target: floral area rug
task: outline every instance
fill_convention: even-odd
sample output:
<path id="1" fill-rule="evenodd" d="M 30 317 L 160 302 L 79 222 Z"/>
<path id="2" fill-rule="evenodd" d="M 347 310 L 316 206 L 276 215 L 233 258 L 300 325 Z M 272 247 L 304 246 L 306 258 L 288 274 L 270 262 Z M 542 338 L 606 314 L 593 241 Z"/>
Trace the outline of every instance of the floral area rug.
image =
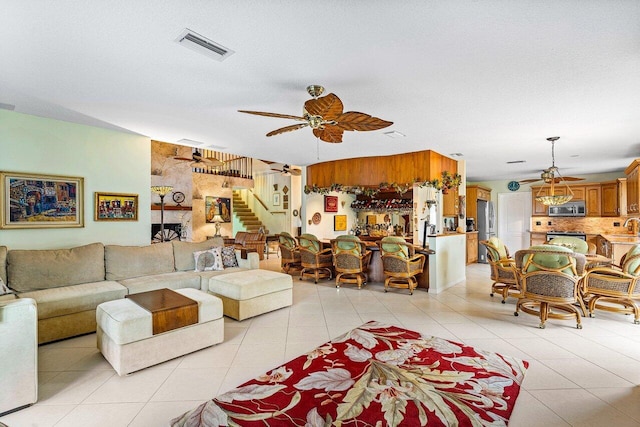
<path id="1" fill-rule="evenodd" d="M 313 427 L 336 426 L 498 426 L 507 424 L 520 390 L 528 362 L 435 337 L 426 337 L 417 332 L 375 322 L 369 322 L 301 356 L 209 401 L 173 420 L 171 426 L 304 426 Z"/>

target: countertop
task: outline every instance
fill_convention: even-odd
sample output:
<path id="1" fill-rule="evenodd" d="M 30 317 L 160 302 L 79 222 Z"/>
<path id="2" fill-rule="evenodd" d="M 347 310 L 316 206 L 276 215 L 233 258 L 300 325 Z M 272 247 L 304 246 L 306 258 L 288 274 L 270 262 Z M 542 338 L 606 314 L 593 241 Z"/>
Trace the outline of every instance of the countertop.
<path id="1" fill-rule="evenodd" d="M 632 245 L 636 244 L 640 244 L 640 237 L 633 235 L 626 235 L 604 234 L 600 234 L 603 238 L 613 244 Z"/>

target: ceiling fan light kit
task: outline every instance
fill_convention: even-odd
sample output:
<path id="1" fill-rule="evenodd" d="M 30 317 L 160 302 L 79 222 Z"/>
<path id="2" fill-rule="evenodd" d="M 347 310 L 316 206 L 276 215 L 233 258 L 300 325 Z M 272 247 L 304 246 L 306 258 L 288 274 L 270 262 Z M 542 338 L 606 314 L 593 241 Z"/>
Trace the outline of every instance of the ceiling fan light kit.
<path id="1" fill-rule="evenodd" d="M 554 144 L 560 137 L 555 136 L 546 139 L 552 143 L 552 166 L 549 168 L 544 170 L 540 178 L 546 183 L 550 184 L 549 193 L 546 195 L 542 194 L 543 187 L 540 188 L 536 196 L 536 200 L 546 206 L 556 206 L 569 202 L 573 197 L 573 192 L 555 165 L 555 161 Z M 557 185 L 563 185 L 566 187 L 566 194 L 555 194 Z M 574 178 L 574 180 L 580 180 L 575 178 Z"/>
<path id="2" fill-rule="evenodd" d="M 239 112 L 270 117 L 292 119 L 303 123 L 291 125 L 274 130 L 266 134 L 267 137 L 273 136 L 307 127 L 311 128 L 317 139 L 330 143 L 341 143 L 344 131 L 372 131 L 388 127 L 394 123 L 367 114 L 353 111 L 343 112 L 343 102 L 333 93 L 320 97 L 324 91 L 324 87 L 317 85 L 311 85 L 307 87 L 307 91 L 313 98 L 304 103 L 302 116 L 298 116 L 275 113 L 244 110 L 238 110 Z"/>

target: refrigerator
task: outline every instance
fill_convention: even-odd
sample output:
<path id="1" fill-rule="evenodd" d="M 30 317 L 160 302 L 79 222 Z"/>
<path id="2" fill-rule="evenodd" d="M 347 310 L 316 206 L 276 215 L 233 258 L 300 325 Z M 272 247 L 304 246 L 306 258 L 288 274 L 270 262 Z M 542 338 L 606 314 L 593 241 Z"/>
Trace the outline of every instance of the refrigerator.
<path id="1" fill-rule="evenodd" d="M 489 201 L 479 200 L 477 202 L 477 216 L 476 220 L 478 233 L 478 241 L 488 240 L 490 238 L 495 236 L 495 214 L 493 202 Z M 478 243 L 478 263 L 487 263 L 487 251 L 485 246 Z"/>

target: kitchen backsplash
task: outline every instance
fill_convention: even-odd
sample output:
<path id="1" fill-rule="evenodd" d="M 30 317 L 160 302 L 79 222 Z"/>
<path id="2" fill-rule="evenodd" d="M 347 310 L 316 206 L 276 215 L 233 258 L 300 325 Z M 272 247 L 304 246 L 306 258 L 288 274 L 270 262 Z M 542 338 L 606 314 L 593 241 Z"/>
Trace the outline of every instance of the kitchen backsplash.
<path id="1" fill-rule="evenodd" d="M 564 231 L 581 231 L 587 234 L 633 234 L 632 227 L 622 227 L 626 217 L 536 217 L 531 217 L 531 232 Z"/>

